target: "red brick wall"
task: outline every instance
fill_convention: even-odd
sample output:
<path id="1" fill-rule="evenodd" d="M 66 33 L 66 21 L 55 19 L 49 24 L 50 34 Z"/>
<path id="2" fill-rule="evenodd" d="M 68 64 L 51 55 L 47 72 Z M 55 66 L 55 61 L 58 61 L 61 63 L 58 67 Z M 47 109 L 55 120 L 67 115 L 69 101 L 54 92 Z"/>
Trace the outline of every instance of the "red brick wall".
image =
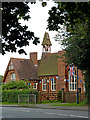
<path id="1" fill-rule="evenodd" d="M 56 93 L 63 88 L 65 88 L 65 81 L 64 83 L 63 79 L 56 79 L 56 90 L 54 91 L 51 90 L 51 82 L 50 78 L 54 77 L 56 76 L 49 76 L 49 83 L 48 82 L 47 84 L 46 91 L 43 91 L 42 88 L 42 79 L 45 78 L 48 80 L 48 78 L 46 77 L 40 77 L 41 81 L 39 88 L 41 92 L 46 93 L 48 93 L 48 84 L 49 84 L 49 93 Z"/>
<path id="2" fill-rule="evenodd" d="M 77 97 L 77 93 L 75 92 L 68 92 L 64 93 L 64 102 L 71 103 L 72 101 L 72 103 L 76 102 Z M 82 102 L 85 98 L 85 93 L 79 93 L 79 102 Z"/>
<path id="3" fill-rule="evenodd" d="M 16 72 L 14 71 L 16 70 L 9 70 L 7 73 L 5 80 L 5 83 L 9 82 L 10 80 L 11 82 L 11 73 L 15 73 L 16 77 L 16 81 L 19 81 L 20 80 Z"/>

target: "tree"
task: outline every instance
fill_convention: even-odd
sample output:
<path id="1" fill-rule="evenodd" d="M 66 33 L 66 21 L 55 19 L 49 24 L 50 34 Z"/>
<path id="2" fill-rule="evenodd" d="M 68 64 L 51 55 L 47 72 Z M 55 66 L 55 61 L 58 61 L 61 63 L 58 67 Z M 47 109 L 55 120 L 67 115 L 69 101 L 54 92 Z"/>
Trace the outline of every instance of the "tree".
<path id="1" fill-rule="evenodd" d="M 60 3 L 56 3 L 56 6 L 52 7 L 52 8 L 49 12 L 48 25 L 49 30 L 55 30 L 59 32 L 61 32 L 60 30 L 61 26 L 59 25 L 62 25 L 66 27 L 66 28 L 63 34 L 65 38 L 61 41 L 65 48 L 66 53 L 65 54 L 66 60 L 68 64 L 72 63 L 77 66 L 78 66 L 78 68 L 85 71 L 85 79 L 88 83 L 89 85 L 90 73 L 90 62 L 89 64 L 90 58 L 89 56 L 90 52 L 90 39 L 89 41 L 90 35 L 90 16 L 89 18 L 90 10 L 90 2 L 83 3 L 79 2 L 64 2 Z M 65 33 L 69 32 L 68 33 L 68 34 Z"/>
<path id="2" fill-rule="evenodd" d="M 0 77 L 0 83 L 2 83 L 3 76 L 1 74 Z"/>
<path id="3" fill-rule="evenodd" d="M 89 37 L 90 39 L 90 34 L 87 35 L 88 29 L 87 25 L 85 24 L 79 24 L 75 26 L 74 25 L 74 29 L 73 34 L 69 35 L 69 37 L 63 40 L 62 41 L 62 46 L 63 44 L 66 48 L 65 49 L 66 53 L 65 54 L 66 62 L 69 64 L 74 63 L 74 65 L 78 67 L 80 69 L 84 71 L 85 69 L 86 75 L 85 73 L 86 78 L 85 76 L 86 89 L 87 91 L 88 87 L 89 87 L 87 81 L 88 83 L 89 78 L 88 76 L 90 73 L 89 74 L 90 68 L 90 63 L 89 65 L 90 57 L 88 56 L 90 53 L 90 42 Z"/>
<path id="4" fill-rule="evenodd" d="M 89 19 L 90 21 L 89 13 L 90 15 L 90 8 L 89 10 L 90 6 L 90 3 L 88 2 L 84 3 L 86 2 L 80 3 L 82 2 L 56 2 L 56 6 L 52 7 L 50 11 L 49 9 L 49 11 L 48 26 L 49 30 L 56 30 L 56 31 L 60 30 L 60 25 L 65 25 L 67 27 L 67 31 L 71 31 L 71 27 L 73 30 L 73 26 L 77 23 L 83 23 L 90 22 Z"/>
<path id="5" fill-rule="evenodd" d="M 28 3 L 18 2 L 2 2 L 2 9 L 3 7 L 2 14 L 2 54 L 5 54 L 6 51 L 11 52 L 9 51 L 14 52 L 16 52 L 17 49 L 20 54 L 23 53 L 25 53 L 26 55 L 26 53 L 22 47 L 25 46 L 29 45 L 29 40 L 33 40 L 33 44 L 37 45 L 38 42 L 39 44 L 39 38 L 37 37 L 35 37 L 34 32 L 28 30 L 28 26 L 24 25 L 26 26 L 21 26 L 20 19 L 27 20 L 27 22 L 30 18 L 30 17 L 29 13 L 30 9 L 28 5 Z"/>
<path id="6" fill-rule="evenodd" d="M 71 40 L 66 44 L 65 45 L 65 41 L 66 40 L 62 41 L 64 43 L 64 47 L 66 45 L 66 52 L 67 52 L 67 47 L 68 45 L 69 55 L 72 51 L 70 49 L 69 51 L 70 45 L 70 44 L 75 45 L 73 44 L 77 44 L 78 48 L 81 44 L 84 44 L 84 49 L 81 50 L 85 50 L 82 53 L 82 56 L 84 56 L 84 61 L 82 63 L 82 60 L 80 59 L 78 59 L 78 54 L 76 50 L 72 52 L 76 53 L 75 55 L 74 53 L 74 57 L 72 58 L 74 63 L 78 65 L 80 69 L 86 70 L 87 69 L 90 67 L 89 63 L 87 60 L 88 55 L 85 53 L 89 53 L 89 48 L 90 44 L 89 40 L 90 26 L 89 28 L 90 20 L 90 16 L 89 18 L 90 10 L 89 8 L 90 4 L 88 1 L 87 3 L 73 2 L 67 3 L 63 2 L 61 3 L 57 3 L 57 5 L 53 7 L 52 8 L 49 12 L 48 25 L 49 30 L 53 30 L 60 31 L 60 25 L 64 25 L 66 27 L 66 31 L 69 32 L 67 37 L 69 37 L 68 39 L 70 39 L 69 35 L 70 36 L 74 35 L 73 36 L 74 38 L 72 39 L 78 40 L 76 35 L 76 38 L 75 39 L 76 32 L 77 34 L 76 29 L 80 29 L 81 26 L 81 31 L 82 33 L 82 30 L 84 34 L 82 27 L 84 26 L 85 33 L 84 35 L 83 33 L 83 39 L 81 38 L 82 34 L 77 30 L 79 33 L 78 32 L 79 37 L 78 37 L 80 40 L 78 44 L 78 42 L 74 43 Z M 86 61 L 87 61 L 87 64 L 86 64 L 85 60 Z M 87 44 L 88 42 L 88 46 L 87 48 Z M 79 62 L 75 62 L 75 60 L 77 61 Z M 80 55 L 81 53 L 81 52 L 79 53 Z M 86 58 L 85 57 L 86 55 L 87 56 Z M 65 36 L 65 33 L 64 34 Z M 82 65 L 83 64 L 83 67 Z"/>

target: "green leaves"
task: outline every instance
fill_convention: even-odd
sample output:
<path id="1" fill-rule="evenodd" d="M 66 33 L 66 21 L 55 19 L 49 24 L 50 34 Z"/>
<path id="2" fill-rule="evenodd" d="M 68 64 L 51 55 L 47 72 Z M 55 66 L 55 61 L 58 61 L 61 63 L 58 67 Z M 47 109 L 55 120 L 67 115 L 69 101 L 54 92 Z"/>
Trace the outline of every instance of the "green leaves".
<path id="1" fill-rule="evenodd" d="M 85 21 L 89 21 L 89 19 L 90 19 L 88 15 L 90 14 L 90 8 L 89 10 L 90 6 L 90 2 L 83 3 L 77 2 L 58 2 L 57 1 L 56 6 L 52 7 L 50 11 L 49 10 L 49 15 L 50 15 L 48 19 L 48 26 L 49 30 L 54 30 L 58 31 L 60 28 L 59 26 L 63 24 L 64 25 L 65 25 L 69 28 L 73 28 L 73 26 L 77 23 L 85 23 Z M 59 17 L 56 17 L 57 16 Z"/>
<path id="2" fill-rule="evenodd" d="M 28 87 L 29 86 L 25 85 L 25 82 L 21 80 L 19 81 L 11 81 L 7 83 L 2 85 L 2 90 L 6 90 L 17 89 L 15 90 L 22 89 L 28 89 Z"/>
<path id="3" fill-rule="evenodd" d="M 39 37 L 38 39 L 34 34 L 34 33 L 28 30 L 28 26 L 24 25 L 26 26 L 22 26 L 20 22 L 18 21 L 21 19 L 27 20 L 27 22 L 30 18 L 29 12 L 30 8 L 29 9 L 28 3 L 18 2 L 8 2 L 10 3 L 6 2 L 3 2 L 2 5 L 3 9 L 2 14 L 2 43 L 3 41 L 2 47 L 3 51 L 2 49 L 2 54 L 5 54 L 6 51 L 11 52 L 16 52 L 16 51 L 18 47 L 18 51 L 21 55 L 22 53 L 26 54 L 26 53 L 22 47 L 24 46 L 28 46 L 29 45 L 29 41 L 32 40 L 33 40 L 33 42 L 36 46 L 39 42 Z M 36 37 L 37 39 L 36 41 Z"/>
<path id="4" fill-rule="evenodd" d="M 55 38 L 57 41 L 61 41 L 61 43 L 65 48 L 66 53 L 65 55 L 66 61 L 68 64 L 75 63 L 73 64 L 79 67 L 79 69 L 85 70 L 89 68 L 90 68 L 90 63 L 89 65 L 90 57 L 88 56 L 90 53 L 90 20 L 90 16 L 89 18 L 90 10 L 90 2 L 86 2 L 82 3 L 78 2 L 56 2 L 56 6 L 52 7 L 50 11 L 49 10 L 48 26 L 49 30 L 55 30 L 59 32 Z M 66 29 L 61 30 L 61 25 L 63 25 Z M 63 36 L 62 36 L 61 32 L 61 31 L 63 32 Z M 62 37 L 61 39 L 61 35 Z"/>
<path id="5" fill-rule="evenodd" d="M 90 52 L 90 44 L 88 44 L 89 40 L 87 37 L 87 32 L 89 32 L 90 34 L 89 29 L 87 31 L 87 27 L 84 27 L 87 25 L 83 24 L 78 24 L 75 26 L 74 27 L 73 35 L 72 33 L 71 36 L 66 39 L 65 38 L 62 42 L 62 46 L 63 45 L 67 48 L 65 49 L 66 51 L 66 55 L 65 53 L 66 60 L 69 64 L 72 63 L 74 63 L 74 65 L 78 66 L 79 69 L 85 70 L 89 68 L 90 67 L 89 60 L 90 62 L 90 57 L 88 56 Z"/>
<path id="6" fill-rule="evenodd" d="M 42 2 L 42 6 L 45 7 L 47 4 L 47 2 Z"/>

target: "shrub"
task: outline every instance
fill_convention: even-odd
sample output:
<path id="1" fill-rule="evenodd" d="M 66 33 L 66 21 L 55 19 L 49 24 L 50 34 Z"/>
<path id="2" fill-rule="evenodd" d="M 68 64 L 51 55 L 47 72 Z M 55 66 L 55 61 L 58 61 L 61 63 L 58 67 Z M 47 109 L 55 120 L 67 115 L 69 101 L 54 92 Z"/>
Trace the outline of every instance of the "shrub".
<path id="1" fill-rule="evenodd" d="M 62 95 L 62 91 L 60 91 L 62 90 L 58 91 L 57 96 L 57 100 L 61 101 Z"/>
<path id="2" fill-rule="evenodd" d="M 38 91 L 32 90 L 2 90 L 2 102 L 14 103 L 18 103 L 18 95 L 22 95 L 31 94 L 36 94 L 36 100 L 38 100 Z"/>
<path id="3" fill-rule="evenodd" d="M 5 84 L 2 84 L 2 90 L 8 90 L 17 89 L 15 90 L 24 89 L 28 89 L 28 85 L 25 85 L 25 82 L 21 80 L 19 81 L 11 81 Z"/>

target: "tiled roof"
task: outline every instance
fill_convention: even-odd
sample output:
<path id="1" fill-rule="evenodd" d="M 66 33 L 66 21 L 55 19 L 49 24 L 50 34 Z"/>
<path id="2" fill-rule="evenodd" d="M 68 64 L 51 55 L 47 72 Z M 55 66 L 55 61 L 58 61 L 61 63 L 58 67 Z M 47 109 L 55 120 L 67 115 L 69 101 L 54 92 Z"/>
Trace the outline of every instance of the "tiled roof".
<path id="1" fill-rule="evenodd" d="M 47 55 L 42 57 L 40 63 L 38 74 L 38 76 L 42 76 L 51 75 L 57 75 L 58 73 L 58 64 L 57 60 L 58 58 L 58 54 L 57 53 L 53 53 L 51 54 L 47 54 Z"/>
<path id="2" fill-rule="evenodd" d="M 37 75 L 38 67 L 39 66 L 34 66 L 34 64 L 32 60 L 28 59 L 21 59 L 15 58 L 11 58 L 12 62 L 14 67 L 17 72 L 20 79 L 38 79 L 38 73 Z"/>
<path id="3" fill-rule="evenodd" d="M 51 43 L 49 35 L 46 31 L 43 39 L 42 45 L 51 45 Z"/>

